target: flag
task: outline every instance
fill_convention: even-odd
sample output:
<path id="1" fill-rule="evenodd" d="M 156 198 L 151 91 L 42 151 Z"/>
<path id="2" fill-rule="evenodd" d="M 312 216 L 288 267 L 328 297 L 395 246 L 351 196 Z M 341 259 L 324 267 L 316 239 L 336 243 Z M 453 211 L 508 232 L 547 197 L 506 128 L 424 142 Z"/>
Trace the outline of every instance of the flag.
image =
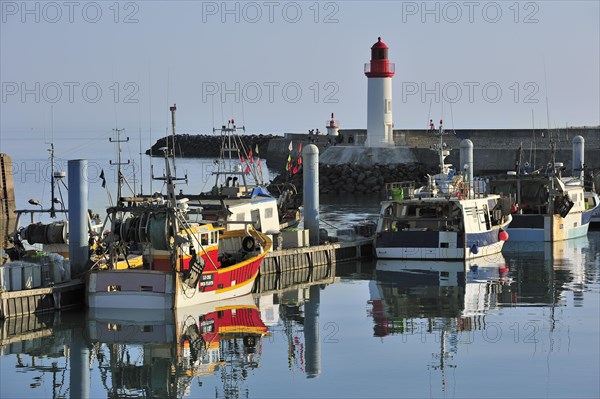
<path id="1" fill-rule="evenodd" d="M 240 162 L 243 163 L 245 162 L 244 156 L 242 154 L 240 157 Z"/>
<path id="2" fill-rule="evenodd" d="M 297 161 L 297 165 L 302 165 L 302 157 L 299 157 Z"/>
<path id="3" fill-rule="evenodd" d="M 289 151 L 291 152 L 293 148 L 292 143 L 292 141 L 290 141 L 290 143 L 288 147 Z"/>
<path id="4" fill-rule="evenodd" d="M 258 144 L 256 144 L 255 148 L 255 152 L 258 156 L 259 154 L 259 149 Z"/>
<path id="5" fill-rule="evenodd" d="M 296 165 L 293 169 L 292 173 L 295 174 L 298 172 L 298 168 Z"/>
<path id="6" fill-rule="evenodd" d="M 247 174 L 250 173 L 250 169 L 249 166 L 246 166 L 245 170 L 243 171 Z"/>
<path id="7" fill-rule="evenodd" d="M 104 170 L 102 169 L 100 174 L 99 177 L 102 181 L 102 187 L 105 188 L 106 186 L 106 181 L 105 177 Z"/>
<path id="8" fill-rule="evenodd" d="M 252 150 L 250 150 L 250 152 L 248 154 L 248 158 L 250 163 L 252 164 L 253 162 L 253 157 Z"/>
<path id="9" fill-rule="evenodd" d="M 301 153 L 302 151 L 302 143 L 300 143 L 298 148 L 298 152 Z"/>
<path id="10" fill-rule="evenodd" d="M 291 162 L 291 154 L 289 154 L 288 157 L 287 161 L 289 162 L 287 163 Z"/>
<path id="11" fill-rule="evenodd" d="M 261 160 L 262 159 L 258 158 L 257 163 L 258 166 L 262 165 L 261 164 Z"/>

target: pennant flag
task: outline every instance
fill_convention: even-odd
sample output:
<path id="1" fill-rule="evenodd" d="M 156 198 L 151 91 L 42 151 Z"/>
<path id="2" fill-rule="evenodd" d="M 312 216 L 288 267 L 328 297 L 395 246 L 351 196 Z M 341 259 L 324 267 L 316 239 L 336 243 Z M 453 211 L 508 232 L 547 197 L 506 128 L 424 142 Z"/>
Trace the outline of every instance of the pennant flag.
<path id="1" fill-rule="evenodd" d="M 104 170 L 102 169 L 100 174 L 99 177 L 102 181 L 102 187 L 105 188 L 106 186 L 106 181 L 105 177 Z"/>
<path id="2" fill-rule="evenodd" d="M 250 150 L 250 152 L 248 154 L 249 161 L 252 165 L 253 161 L 253 157 L 252 150 Z"/>
<path id="3" fill-rule="evenodd" d="M 244 156 L 242 154 L 240 157 L 240 162 L 243 163 L 245 162 Z"/>
<path id="4" fill-rule="evenodd" d="M 302 151 L 302 143 L 300 143 L 298 148 L 298 152 L 301 153 Z"/>
<path id="5" fill-rule="evenodd" d="M 286 171 L 289 171 L 290 169 L 290 165 L 291 167 L 289 160 L 286 164 Z"/>
<path id="6" fill-rule="evenodd" d="M 291 162 L 291 154 L 289 154 L 288 157 L 288 163 Z"/>
<path id="7" fill-rule="evenodd" d="M 261 160 L 262 159 L 258 158 L 257 163 L 258 166 L 262 165 L 261 164 Z"/>
<path id="8" fill-rule="evenodd" d="M 245 170 L 243 171 L 247 174 L 250 173 L 250 169 L 249 166 L 246 166 Z"/>
<path id="9" fill-rule="evenodd" d="M 293 148 L 292 143 L 292 141 L 290 141 L 290 143 L 288 147 L 290 152 L 291 152 Z"/>
<path id="10" fill-rule="evenodd" d="M 256 144 L 255 148 L 255 152 L 258 156 L 259 154 L 259 149 L 258 144 Z"/>
<path id="11" fill-rule="evenodd" d="M 292 173 L 295 174 L 298 172 L 298 168 L 296 165 L 293 169 Z"/>
<path id="12" fill-rule="evenodd" d="M 299 157 L 297 161 L 298 166 L 299 165 L 302 165 L 302 157 Z"/>

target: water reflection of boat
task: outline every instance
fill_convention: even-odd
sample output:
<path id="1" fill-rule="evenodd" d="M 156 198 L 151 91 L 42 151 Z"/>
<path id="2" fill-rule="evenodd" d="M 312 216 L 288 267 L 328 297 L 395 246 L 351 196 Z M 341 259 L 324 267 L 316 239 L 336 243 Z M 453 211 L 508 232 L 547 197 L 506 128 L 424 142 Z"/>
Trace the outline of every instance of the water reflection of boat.
<path id="1" fill-rule="evenodd" d="M 108 395 L 118 397 L 136 395 L 148 397 L 159 397 L 178 398 L 190 395 L 191 384 L 194 378 L 212 375 L 220 371 L 224 386 L 224 395 L 229 396 L 232 391 L 240 390 L 249 370 L 257 367 L 261 349 L 260 339 L 267 334 L 267 328 L 260 318 L 259 311 L 251 295 L 211 304 L 206 304 L 179 309 L 174 312 L 160 312 L 158 317 L 152 312 L 135 312 L 112 314 L 101 309 L 90 309 L 88 321 L 89 342 L 93 344 L 103 382 Z M 113 386 L 107 385 L 110 380 Z"/>
<path id="2" fill-rule="evenodd" d="M 565 296 L 565 291 L 573 291 L 573 300 L 577 303 L 583 300 L 582 292 L 584 291 L 586 276 L 586 260 L 590 254 L 596 253 L 594 248 L 590 248 L 590 242 L 587 236 L 555 242 L 512 242 L 505 247 L 505 255 L 512 268 L 518 268 L 521 272 L 539 280 L 543 280 L 546 296 L 543 301 L 557 305 Z M 534 276 L 532 269 L 537 271 Z"/>
<path id="3" fill-rule="evenodd" d="M 485 257 L 473 259 L 467 262 L 454 261 L 436 261 L 378 260 L 375 271 L 375 280 L 370 281 L 370 293 L 373 317 L 375 322 L 375 336 L 382 336 L 403 332 L 408 328 L 407 321 L 414 318 L 437 317 L 465 318 L 486 312 L 498 306 L 498 297 L 512 282 L 508 276 L 508 267 L 503 256 L 499 254 Z"/>

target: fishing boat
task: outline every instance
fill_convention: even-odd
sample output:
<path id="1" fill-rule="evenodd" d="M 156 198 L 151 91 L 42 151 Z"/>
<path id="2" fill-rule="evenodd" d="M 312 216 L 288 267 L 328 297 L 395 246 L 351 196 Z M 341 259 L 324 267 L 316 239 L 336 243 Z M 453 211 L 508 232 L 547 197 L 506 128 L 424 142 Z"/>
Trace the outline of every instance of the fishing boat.
<path id="1" fill-rule="evenodd" d="M 587 235 L 590 221 L 600 202 L 597 194 L 592 190 L 586 190 L 583 175 L 583 168 L 574 167 L 575 176 L 563 177 L 561 172 L 565 169 L 562 163 L 555 161 L 554 150 L 555 143 L 551 142 L 551 148 L 552 160 L 541 170 L 537 170 L 530 174 L 524 172 L 520 165 L 520 154 L 518 159 L 516 171 L 510 171 L 504 176 L 499 177 L 490 181 L 490 192 L 513 196 L 514 202 L 512 221 L 507 230 L 513 241 L 526 241 L 551 242 L 581 237 Z M 574 140 L 575 146 L 577 136 Z"/>
<path id="2" fill-rule="evenodd" d="M 130 197 L 120 198 L 117 205 L 107 210 L 107 224 L 111 226 L 95 255 L 95 265 L 89 273 L 87 281 L 87 303 L 90 308 L 169 309 L 221 300 L 250 293 L 264 257 L 271 248 L 272 242 L 267 236 L 246 224 L 244 229 L 226 231 L 202 220 L 202 209 L 191 209 L 186 198 L 177 199 L 175 193 L 176 181 L 185 179 L 172 175 L 168 150 L 164 147 L 165 175 L 157 179 L 164 180 L 166 187 L 166 196 L 156 195 L 152 197 Z"/>
<path id="3" fill-rule="evenodd" d="M 466 180 L 449 164 L 445 163 L 445 159 L 450 153 L 450 149 L 443 141 L 444 131 L 440 120 L 440 128 L 434 132 L 439 136 L 439 142 L 431 148 L 438 152 L 440 163 L 441 173 L 429 177 L 427 185 L 416 188 L 415 182 L 400 182 L 387 184 L 388 200 L 382 202 L 376 233 L 375 244 L 376 257 L 380 259 L 470 259 L 500 252 L 504 243 L 508 238 L 506 228 L 511 221 L 510 208 L 510 199 L 493 194 L 488 194 L 472 180 Z"/>

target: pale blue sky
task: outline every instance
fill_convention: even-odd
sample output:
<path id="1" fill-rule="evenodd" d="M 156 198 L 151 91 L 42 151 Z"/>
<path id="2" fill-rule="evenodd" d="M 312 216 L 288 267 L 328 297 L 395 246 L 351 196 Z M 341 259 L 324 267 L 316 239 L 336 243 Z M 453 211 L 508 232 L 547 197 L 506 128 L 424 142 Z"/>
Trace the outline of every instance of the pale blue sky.
<path id="1" fill-rule="evenodd" d="M 476 2 L 380 2 L 358 1 L 318 2 L 227 2 L 228 14 L 221 2 L 182 1 L 96 2 L 51 3 L 3 1 L 0 45 L 2 90 L 0 123 L 2 131 L 1 151 L 9 151 L 26 132 L 34 141 L 50 131 L 50 106 L 54 103 L 54 125 L 58 138 L 78 134 L 95 138 L 118 126 L 137 133 L 140 127 L 145 131 L 152 125 L 154 138 L 163 135 L 168 124 L 168 104 L 178 103 L 178 132 L 208 132 L 215 125 L 232 116 L 246 125 L 250 133 L 280 133 L 322 127 L 332 111 L 343 128 L 365 128 L 367 80 L 362 65 L 370 60 L 370 47 L 380 35 L 390 48 L 390 60 L 396 64 L 393 111 L 395 128 L 426 128 L 430 110 L 432 119 L 446 118 L 446 125 L 458 128 L 531 128 L 533 109 L 536 127 L 547 127 L 546 94 L 548 90 L 550 126 L 600 125 L 600 1 Z M 229 89 L 222 107 L 218 94 L 212 101 L 211 92 Z M 455 101 L 451 106 L 441 100 L 444 96 Z"/>

